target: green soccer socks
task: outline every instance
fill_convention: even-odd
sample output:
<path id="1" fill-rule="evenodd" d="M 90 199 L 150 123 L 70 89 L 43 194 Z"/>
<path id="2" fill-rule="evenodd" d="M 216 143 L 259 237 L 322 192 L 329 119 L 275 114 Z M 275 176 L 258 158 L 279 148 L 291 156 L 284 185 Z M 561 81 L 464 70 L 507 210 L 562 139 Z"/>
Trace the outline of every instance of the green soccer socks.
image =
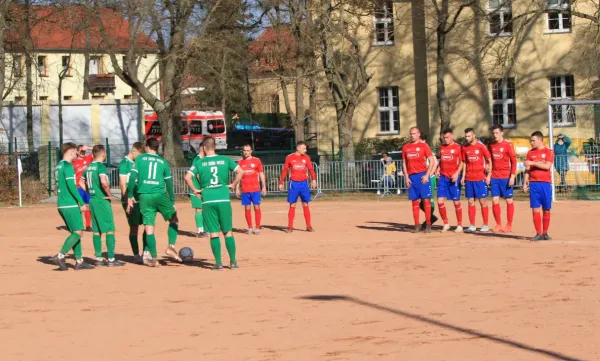
<path id="1" fill-rule="evenodd" d="M 101 236 L 98 234 L 93 233 L 93 244 L 95 255 L 97 258 L 101 258 L 102 256 L 102 249 Z"/>
<path id="2" fill-rule="evenodd" d="M 157 258 L 156 239 L 153 233 L 152 235 L 148 235 L 146 236 L 147 240 L 148 249 L 153 259 Z"/>
<path id="3" fill-rule="evenodd" d="M 116 242 L 114 234 L 106 234 L 107 255 L 108 260 L 114 260 L 115 256 L 115 246 Z"/>
<path id="4" fill-rule="evenodd" d="M 235 241 L 233 236 L 228 236 L 230 237 L 225 237 L 225 244 L 230 258 L 230 262 L 233 263 L 237 263 L 236 256 L 236 248 Z"/>
<path id="5" fill-rule="evenodd" d="M 214 238 L 211 238 L 210 242 L 211 246 L 211 249 L 215 259 L 215 263 L 216 265 L 220 265 L 222 264 L 221 253 L 221 244 L 219 236 Z"/>
<path id="6" fill-rule="evenodd" d="M 196 212 L 195 215 L 195 221 L 197 229 L 203 231 L 203 216 L 202 212 Z"/>
<path id="7" fill-rule="evenodd" d="M 77 242 L 79 242 L 81 237 L 76 233 L 71 233 L 66 239 L 60 251 L 60 253 L 64 255 L 68 253 L 72 248 L 75 250 L 74 248 Z"/>
<path id="8" fill-rule="evenodd" d="M 178 232 L 178 224 L 176 223 L 170 223 L 168 229 L 168 242 L 169 246 L 174 246 L 176 243 Z"/>

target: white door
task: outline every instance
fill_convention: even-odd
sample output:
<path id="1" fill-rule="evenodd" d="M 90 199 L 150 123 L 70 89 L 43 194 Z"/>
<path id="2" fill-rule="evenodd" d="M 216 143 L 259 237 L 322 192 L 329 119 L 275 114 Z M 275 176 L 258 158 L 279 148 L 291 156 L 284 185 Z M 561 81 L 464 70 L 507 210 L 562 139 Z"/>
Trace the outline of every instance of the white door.
<path id="1" fill-rule="evenodd" d="M 90 57 L 89 68 L 89 74 L 91 75 L 95 75 L 99 74 L 100 63 L 100 59 L 97 57 L 92 57 L 91 59 Z"/>

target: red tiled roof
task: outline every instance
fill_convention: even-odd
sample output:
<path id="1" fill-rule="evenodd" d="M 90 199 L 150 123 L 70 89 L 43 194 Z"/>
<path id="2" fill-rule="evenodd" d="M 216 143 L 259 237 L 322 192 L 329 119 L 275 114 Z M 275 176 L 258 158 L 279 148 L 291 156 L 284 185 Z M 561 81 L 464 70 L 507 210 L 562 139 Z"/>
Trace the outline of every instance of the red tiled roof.
<path id="1" fill-rule="evenodd" d="M 76 6 L 65 8 L 50 6 L 32 6 L 30 18 L 33 46 L 34 50 L 83 50 L 85 46 L 85 39 L 84 20 L 86 12 L 83 6 Z M 131 40 L 129 36 L 129 23 L 117 11 L 107 8 L 100 8 L 99 12 L 102 23 L 115 50 L 127 50 L 131 45 Z M 5 47 L 9 50 L 17 50 L 22 48 L 22 36 L 25 32 L 25 18 L 23 8 L 19 6 L 11 7 L 9 18 L 9 28 L 5 35 Z M 98 19 L 91 9 L 90 12 L 89 24 L 90 30 L 90 50 L 107 50 L 109 46 L 102 40 Z M 137 40 L 137 48 L 147 50 L 155 50 L 159 47 L 150 37 L 142 33 Z"/>
<path id="2" fill-rule="evenodd" d="M 294 58 L 296 50 L 296 44 L 294 36 L 287 27 L 280 27 L 279 30 L 272 28 L 268 28 L 249 46 L 249 51 L 255 58 L 259 60 L 259 64 L 251 67 L 251 71 L 271 71 L 280 68 L 279 64 L 283 64 L 283 68 L 287 69 L 291 69 L 295 67 L 295 63 Z"/>

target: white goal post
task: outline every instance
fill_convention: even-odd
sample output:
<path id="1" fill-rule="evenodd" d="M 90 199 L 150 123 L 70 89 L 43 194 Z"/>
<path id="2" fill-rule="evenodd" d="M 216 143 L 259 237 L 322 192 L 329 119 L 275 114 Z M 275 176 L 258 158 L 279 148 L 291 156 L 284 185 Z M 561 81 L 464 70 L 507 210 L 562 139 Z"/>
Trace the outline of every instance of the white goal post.
<path id="1" fill-rule="evenodd" d="M 574 112 L 575 110 L 572 106 L 600 105 L 600 100 L 576 100 L 563 99 L 559 100 L 550 100 L 548 103 L 547 113 L 548 121 L 548 134 L 550 150 L 554 148 L 554 129 L 555 125 L 553 119 L 553 106 L 564 106 L 568 107 L 568 112 Z M 555 167 L 553 162 L 551 174 L 552 180 L 552 200 L 556 202 L 556 192 Z M 595 134 L 588 137 L 591 138 L 595 138 Z"/>

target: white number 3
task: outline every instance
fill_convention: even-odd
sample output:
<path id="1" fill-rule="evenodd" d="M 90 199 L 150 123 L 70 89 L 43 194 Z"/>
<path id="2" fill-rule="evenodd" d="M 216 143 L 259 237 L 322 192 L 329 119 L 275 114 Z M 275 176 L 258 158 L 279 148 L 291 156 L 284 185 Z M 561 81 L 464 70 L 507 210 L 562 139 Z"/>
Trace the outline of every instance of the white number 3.
<path id="1" fill-rule="evenodd" d="M 218 176 L 217 171 L 218 173 L 218 168 L 216 167 L 211 167 L 210 170 L 212 173 L 213 177 L 210 182 L 211 185 L 217 185 L 218 183 Z"/>

